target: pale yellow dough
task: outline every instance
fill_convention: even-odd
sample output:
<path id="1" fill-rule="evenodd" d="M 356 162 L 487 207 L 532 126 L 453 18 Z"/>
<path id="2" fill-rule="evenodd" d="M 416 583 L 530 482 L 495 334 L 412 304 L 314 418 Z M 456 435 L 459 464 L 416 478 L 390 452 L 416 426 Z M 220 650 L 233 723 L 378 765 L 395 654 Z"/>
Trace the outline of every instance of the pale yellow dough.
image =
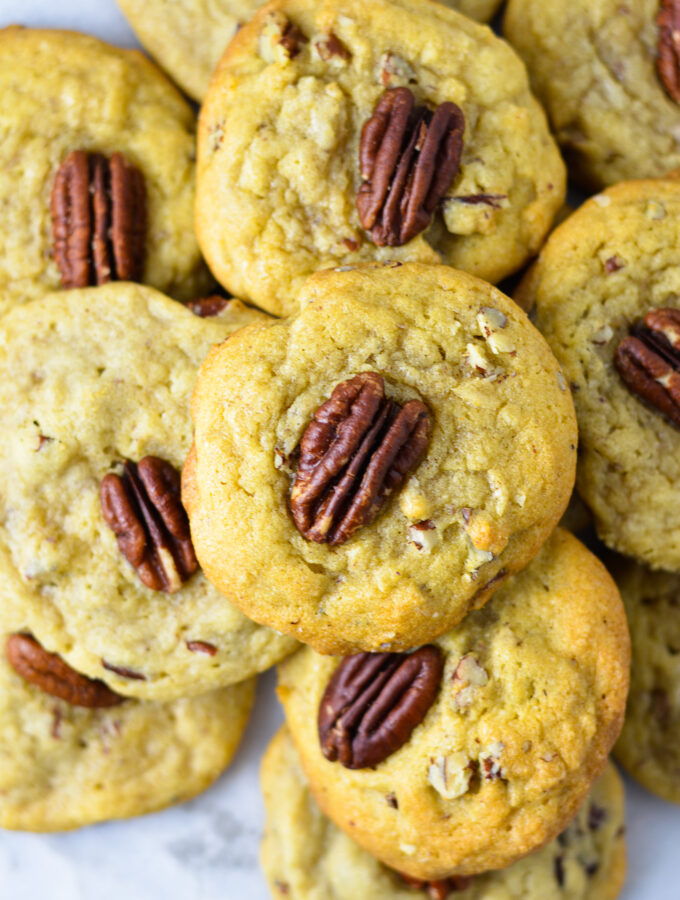
<path id="1" fill-rule="evenodd" d="M 427 892 L 410 888 L 399 876 L 361 848 L 324 816 L 312 796 L 288 732 L 283 728 L 271 742 L 262 763 L 262 784 L 267 812 L 267 821 L 261 849 L 261 862 L 274 900 L 355 900 L 366 897 L 376 900 L 427 900 Z M 614 765 L 608 764 L 573 821 L 555 841 L 506 869 L 476 876 L 469 887 L 452 893 L 453 900 L 614 900 L 621 890 L 625 876 L 624 801 L 623 785 Z"/>

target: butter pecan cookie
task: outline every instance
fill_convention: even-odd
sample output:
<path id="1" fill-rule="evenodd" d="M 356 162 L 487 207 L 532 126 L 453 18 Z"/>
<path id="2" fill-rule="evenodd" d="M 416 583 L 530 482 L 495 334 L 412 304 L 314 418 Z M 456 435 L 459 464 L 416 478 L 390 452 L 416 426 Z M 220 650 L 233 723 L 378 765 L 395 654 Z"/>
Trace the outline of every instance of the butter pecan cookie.
<path id="1" fill-rule="evenodd" d="M 680 346 L 676 321 L 680 321 L 680 261 L 677 250 L 680 238 L 680 181 L 673 179 L 621 183 L 588 201 L 553 233 L 519 290 L 524 302 L 535 307 L 535 321 L 553 349 L 572 388 L 579 426 L 580 446 L 577 480 L 579 493 L 593 513 L 598 534 L 607 545 L 657 568 L 680 571 L 680 389 Z"/>
<path id="2" fill-rule="evenodd" d="M 197 226 L 199 241 L 214 274 L 229 290 L 277 314 L 293 312 L 297 295 L 306 277 L 324 267 L 385 259 L 449 264 L 494 282 L 516 270 L 538 249 L 564 197 L 564 168 L 540 107 L 530 93 L 524 67 L 509 46 L 487 29 L 430 0 L 324 0 L 274 0 L 241 30 L 229 46 L 215 74 L 200 115 Z"/>
<path id="3" fill-rule="evenodd" d="M 118 697 L 102 684 L 83 677 L 22 632 L 26 622 L 20 615 L 12 617 L 3 603 L 0 636 L 0 828 L 27 831 L 57 831 L 73 829 L 96 822 L 145 814 L 188 799 L 208 787 L 230 762 L 246 725 L 254 696 L 254 680 L 186 699 L 165 703 L 146 702 Z"/>
<path id="4" fill-rule="evenodd" d="M 119 5 L 142 43 L 157 61 L 188 94 L 198 101 L 202 100 L 208 88 L 211 76 L 226 47 L 241 26 L 246 23 L 263 4 L 257 0 L 118 0 Z M 444 0 L 445 4 L 454 8 L 479 21 L 488 21 L 499 7 L 501 0 Z"/>
<path id="5" fill-rule="evenodd" d="M 233 300 L 219 316 L 202 318 L 148 287 L 114 283 L 97 288 L 55 293 L 7 312 L 0 328 L 0 419 L 3 437 L 0 453 L 0 605 L 19 603 L 32 633 L 49 650 L 61 654 L 71 666 L 91 677 L 103 679 L 119 693 L 150 699 L 172 699 L 242 680 L 270 666 L 293 648 L 294 641 L 254 624 L 221 597 L 197 569 L 187 518 L 179 498 L 180 471 L 191 443 L 189 403 L 198 367 L 210 347 L 244 324 L 267 317 Z"/>
<path id="6" fill-rule="evenodd" d="M 196 552 L 209 579 L 249 616 L 309 643 L 319 651 L 341 653 L 361 649 L 406 649 L 422 644 L 456 624 L 470 608 L 480 607 L 507 576 L 529 562 L 556 524 L 568 501 L 575 465 L 576 430 L 571 398 L 565 381 L 545 343 L 520 309 L 489 284 L 447 267 L 395 263 L 316 273 L 300 293 L 301 312 L 290 320 L 256 323 L 212 351 L 201 369 L 191 407 L 195 428 L 194 450 L 184 477 L 184 501 L 189 513 Z"/>
<path id="7" fill-rule="evenodd" d="M 631 628 L 632 656 L 631 685 L 623 731 L 615 749 L 615 754 L 631 775 L 647 788 L 667 800 L 680 804 L 680 696 L 677 688 L 680 683 L 680 577 L 674 574 L 652 571 L 634 563 L 620 560 L 613 571 L 621 591 Z"/>
<path id="8" fill-rule="evenodd" d="M 594 779 L 601 773 L 622 725 L 629 675 L 630 648 L 625 615 L 616 586 L 602 564 L 572 535 L 558 528 L 529 566 L 513 577 L 481 610 L 470 613 L 456 628 L 411 654 L 360 654 L 341 659 L 321 656 L 305 647 L 279 666 L 279 693 L 291 733 L 319 806 L 339 827 L 388 865 L 415 878 L 439 879 L 505 867 L 556 837 L 584 801 Z"/>
<path id="9" fill-rule="evenodd" d="M 542 0 L 509 0 L 504 22 L 504 34 L 527 64 L 532 87 L 545 107 L 558 141 L 563 149 L 571 175 L 588 187 L 598 188 L 628 179 L 660 176 L 680 167 L 680 57 L 673 36 L 680 24 L 680 3 L 676 0 Z"/>
<path id="10" fill-rule="evenodd" d="M 289 734 L 283 728 L 271 742 L 262 764 L 262 784 L 267 812 L 267 822 L 261 850 L 262 865 L 274 900 L 317 900 L 328 897 L 340 900 L 368 897 L 378 900 L 462 900 L 614 900 L 620 891 L 625 877 L 624 800 L 622 783 L 613 764 L 608 764 L 573 821 L 556 840 L 505 870 L 468 877 L 456 877 L 429 883 L 402 876 L 367 853 L 324 816 L 312 796 Z"/>
<path id="11" fill-rule="evenodd" d="M 113 280 L 141 280 L 183 300 L 199 294 L 211 283 L 193 233 L 195 158 L 195 120 L 191 109 L 165 77 L 141 53 L 115 48 L 91 37 L 75 33 L 10 27 L 0 31 L 0 93 L 3 99 L 0 115 L 0 203 L 3 213 L 0 235 L 0 311 L 65 285 L 73 288 Z"/>

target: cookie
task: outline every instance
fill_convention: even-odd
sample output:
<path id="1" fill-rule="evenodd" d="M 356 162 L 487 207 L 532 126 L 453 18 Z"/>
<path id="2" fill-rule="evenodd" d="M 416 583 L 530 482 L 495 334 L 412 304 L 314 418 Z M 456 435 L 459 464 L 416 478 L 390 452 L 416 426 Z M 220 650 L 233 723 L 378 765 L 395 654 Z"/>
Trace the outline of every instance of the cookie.
<path id="1" fill-rule="evenodd" d="M 186 93 L 198 101 L 202 100 L 208 88 L 212 74 L 228 44 L 242 25 L 248 21 L 262 4 L 256 0 L 118 0 L 119 5 L 144 46 Z M 449 0 L 446 4 L 479 21 L 489 21 L 500 4 L 500 0 Z"/>
<path id="2" fill-rule="evenodd" d="M 507 866 L 558 836 L 581 806 L 621 729 L 628 685 L 630 652 L 625 614 L 616 586 L 602 564 L 572 534 L 557 528 L 531 564 L 512 578 L 481 610 L 471 613 L 453 630 L 412 654 L 364 654 L 340 660 L 303 648 L 279 666 L 279 691 L 287 722 L 313 792 L 323 812 L 370 853 L 398 871 L 426 880 L 473 874 Z"/>
<path id="3" fill-rule="evenodd" d="M 301 286 L 312 272 L 327 267 L 386 259 L 449 264 L 495 283 L 515 270 L 537 251 L 564 197 L 564 168 L 539 106 L 529 91 L 525 69 L 511 49 L 492 32 L 440 4 L 413 0 L 325 0 L 277 0 L 258 12 L 231 42 L 214 76 L 200 115 L 197 209 L 197 236 L 213 273 L 229 291 L 279 315 L 292 313 Z"/>
<path id="4" fill-rule="evenodd" d="M 649 790 L 669 801 L 680 803 L 680 700 L 677 686 L 680 682 L 680 576 L 668 573 L 651 571 L 630 561 L 619 560 L 613 572 L 617 580 L 630 622 L 632 649 L 631 685 L 623 730 L 615 748 L 616 757 L 634 778 Z"/>
<path id="5" fill-rule="evenodd" d="M 654 333 L 662 343 L 675 334 L 658 311 L 679 307 L 680 279 L 677 251 L 679 237 L 680 183 L 676 178 L 622 183 L 589 200 L 552 234 L 520 290 L 525 302 L 535 306 L 535 322 L 550 344 L 572 388 L 579 426 L 580 449 L 577 479 L 579 493 L 593 514 L 598 534 L 607 545 L 657 568 L 680 571 L 680 434 L 670 406 L 672 389 L 663 385 L 679 367 L 672 354 L 665 363 L 648 345 Z M 651 331 L 644 320 L 654 322 Z"/>
<path id="6" fill-rule="evenodd" d="M 191 444 L 189 402 L 198 367 L 212 345 L 227 338 L 238 326 L 267 317 L 233 301 L 221 315 L 203 319 L 152 289 L 139 285 L 112 283 L 98 288 L 59 292 L 11 310 L 0 325 L 1 419 L 4 438 L 0 455 L 3 488 L 0 500 L 0 605 L 19 603 L 29 628 L 46 649 L 61 654 L 76 670 L 109 683 L 118 693 L 154 700 L 173 699 L 242 680 L 274 663 L 294 647 L 293 640 L 257 626 L 227 602 L 186 559 L 192 554 L 186 516 L 179 501 L 179 473 Z"/>
<path id="7" fill-rule="evenodd" d="M 191 108 L 160 72 L 140 53 L 110 46 L 94 38 L 76 33 L 11 27 L 0 31 L 0 53 L 4 61 L 0 75 L 2 143 L 0 149 L 0 199 L 4 219 L 0 232 L 0 312 L 60 287 L 64 273 L 59 263 L 60 245 L 66 243 L 67 268 L 90 261 L 89 283 L 108 278 L 140 280 L 182 300 L 199 295 L 212 283 L 202 261 L 193 232 L 195 161 L 195 119 Z M 97 248 L 95 235 L 81 247 L 74 244 L 83 238 L 82 228 L 95 197 L 94 179 L 103 175 L 96 199 L 105 207 L 103 222 L 99 208 L 93 215 L 103 230 Z M 122 263 L 118 253 L 120 240 L 132 240 L 137 264 L 131 268 L 107 260 L 111 228 L 117 263 Z M 133 193 L 126 184 L 108 186 L 108 165 L 116 169 L 112 178 L 133 174 L 136 180 Z M 79 151 L 84 173 L 74 173 L 71 154 Z M 66 196 L 52 198 L 59 172 Z M 88 186 L 87 155 L 91 167 L 99 170 Z M 59 214 L 53 217 L 50 208 L 59 199 Z"/>
<path id="8" fill-rule="evenodd" d="M 327 652 L 412 648 L 456 625 L 469 609 L 481 606 L 508 575 L 527 564 L 557 523 L 569 499 L 575 463 L 576 430 L 569 390 L 544 341 L 517 307 L 491 285 L 447 267 L 376 264 L 315 274 L 301 291 L 301 312 L 290 320 L 255 323 L 212 351 L 200 371 L 192 403 L 195 449 L 184 478 L 184 501 L 189 513 L 196 552 L 208 578 L 249 616 Z"/>
<path id="9" fill-rule="evenodd" d="M 668 58 L 671 51 L 673 26 L 662 9 L 670 6 L 669 0 L 625 0 L 515 0 L 509 0 L 505 16 L 503 32 L 527 65 L 533 90 L 544 105 L 557 138 L 565 154 L 570 174 L 588 188 L 596 189 L 627 179 L 661 176 L 680 166 L 680 94 L 676 61 Z"/>
<path id="10" fill-rule="evenodd" d="M 8 648 L 13 647 L 25 623 L 20 615 L 12 618 L 3 603 L 0 638 L 0 828 L 42 832 L 67 830 L 102 821 L 141 815 L 189 799 L 208 787 L 231 761 L 247 722 L 254 697 L 254 680 L 207 693 L 199 697 L 159 703 L 101 696 L 103 685 L 94 685 L 100 705 L 85 707 L 45 692 L 44 687 L 55 688 L 45 674 L 45 667 L 58 668 L 62 679 L 59 688 L 72 687 L 83 677 L 47 657 L 37 644 L 38 661 L 43 665 L 42 687 L 20 676 L 8 660 Z M 14 664 L 20 666 L 15 649 Z M 84 701 L 77 693 L 70 698 Z"/>
<path id="11" fill-rule="evenodd" d="M 293 744 L 286 730 L 282 729 L 271 742 L 262 763 L 262 784 L 267 812 L 267 822 L 261 850 L 261 862 L 274 900 L 314 900 L 324 897 L 346 900 L 367 896 L 379 900 L 443 900 L 450 895 L 459 900 L 559 900 L 614 900 L 620 891 L 625 877 L 624 800 L 623 785 L 614 765 L 608 764 L 575 818 L 556 840 L 505 870 L 429 884 L 409 882 L 368 854 L 323 815 L 311 794 Z"/>

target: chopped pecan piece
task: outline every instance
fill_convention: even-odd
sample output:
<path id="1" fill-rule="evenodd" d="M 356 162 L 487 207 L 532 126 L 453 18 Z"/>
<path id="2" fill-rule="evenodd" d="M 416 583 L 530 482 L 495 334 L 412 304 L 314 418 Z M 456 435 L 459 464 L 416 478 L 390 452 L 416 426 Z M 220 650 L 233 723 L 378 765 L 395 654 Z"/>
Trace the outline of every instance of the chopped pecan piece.
<path id="1" fill-rule="evenodd" d="M 418 400 L 408 401 L 403 407 L 385 397 L 383 377 L 374 372 L 360 374 L 336 386 L 330 398 L 318 408 L 300 443 L 300 459 L 290 497 L 290 507 L 296 527 L 309 540 L 334 546 L 346 541 L 355 530 L 373 520 L 390 494 L 401 485 L 409 471 L 419 463 L 425 451 L 430 429 L 430 417 L 426 406 Z"/>
<path id="2" fill-rule="evenodd" d="M 658 39 L 657 70 L 658 76 L 669 97 L 677 103 L 680 103 L 680 0 L 661 0 L 659 11 L 657 15 Z"/>
<path id="3" fill-rule="evenodd" d="M 180 476 L 173 466 L 158 457 L 146 456 L 137 464 L 128 460 L 124 463 L 122 477 L 112 473 L 105 476 L 100 485 L 100 498 L 104 519 L 116 535 L 120 551 L 136 570 L 141 580 L 147 587 L 171 593 L 180 589 L 182 585 L 198 568 L 190 534 L 188 518 L 180 499 Z"/>
<path id="4" fill-rule="evenodd" d="M 144 271 L 146 223 L 146 195 L 143 174 L 119 153 L 114 153 L 110 160 L 101 154 L 78 150 L 70 153 L 58 170 L 52 191 L 51 208 L 55 258 L 65 288 L 76 288 L 102 284 L 114 280 L 140 281 Z"/>
<path id="5" fill-rule="evenodd" d="M 667 308 L 652 310 L 645 315 L 642 324 L 636 324 L 631 330 L 631 335 L 620 342 L 615 355 L 615 364 L 623 380 L 629 389 L 668 417 L 676 426 L 680 426 L 680 310 Z"/>
<path id="6" fill-rule="evenodd" d="M 331 31 L 326 38 L 315 42 L 315 47 L 321 59 L 326 61 L 334 57 L 336 57 L 346 61 L 350 59 L 352 54 L 333 32 Z"/>
<path id="7" fill-rule="evenodd" d="M 417 890 L 423 891 L 432 900 L 445 900 L 452 893 L 464 891 L 472 884 L 472 876 L 455 876 L 440 880 L 434 881 L 425 881 L 400 873 L 399 874 L 403 881 L 409 886 Z"/>
<path id="8" fill-rule="evenodd" d="M 359 158 L 361 175 L 364 180 L 357 197 L 357 206 L 361 223 L 377 246 L 401 246 L 428 227 L 436 207 L 446 194 L 459 168 L 462 152 L 465 121 L 461 110 L 455 103 L 445 102 L 432 111 L 425 106 L 416 106 L 415 97 L 408 87 L 389 88 L 381 97 L 371 117 L 363 126 L 360 142 Z"/>
<path id="9" fill-rule="evenodd" d="M 186 303 L 189 310 L 199 317 L 212 317 L 217 315 L 223 311 L 228 305 L 230 301 L 226 298 L 218 295 L 212 295 L 207 297 L 197 298 Z"/>
<path id="10" fill-rule="evenodd" d="M 77 672 L 68 665 L 56 654 L 47 652 L 31 635 L 18 633 L 8 636 L 6 647 L 7 659 L 18 675 L 44 692 L 74 705 L 91 708 L 106 708 L 121 704 L 124 699 L 109 689 L 103 682 L 91 679 Z"/>
<path id="11" fill-rule="evenodd" d="M 297 25 L 288 21 L 284 29 L 279 41 L 289 57 L 291 59 L 295 58 L 300 52 L 302 43 L 307 43 L 308 39 Z"/>
<path id="12" fill-rule="evenodd" d="M 443 664 L 441 652 L 436 646 L 427 645 L 411 654 L 385 653 L 362 653 L 347 657 L 339 665 L 330 680 L 321 701 L 318 718 L 318 730 L 323 755 L 330 761 L 338 761 L 347 768 L 354 769 L 376 766 L 405 744 L 415 727 L 423 721 L 439 690 Z"/>

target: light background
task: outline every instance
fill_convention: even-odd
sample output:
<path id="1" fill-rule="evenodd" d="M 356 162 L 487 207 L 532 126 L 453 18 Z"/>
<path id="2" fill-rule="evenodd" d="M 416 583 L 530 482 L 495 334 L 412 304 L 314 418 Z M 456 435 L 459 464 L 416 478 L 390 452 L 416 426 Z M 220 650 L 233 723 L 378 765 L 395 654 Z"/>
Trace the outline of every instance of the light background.
<path id="1" fill-rule="evenodd" d="M 258 866 L 258 848 L 263 819 L 263 808 L 258 783 L 259 762 L 270 737 L 283 719 L 273 693 L 274 679 L 271 673 L 260 680 L 256 709 L 234 763 L 214 787 L 193 802 L 140 819 L 91 827 L 72 834 L 42 836 L 0 832 L 0 900 L 271 900 Z M 620 900 L 680 900 L 680 809 L 649 794 L 627 780 L 627 833 L 630 876 Z M 0 27 L 11 24 L 83 30 L 120 46 L 139 46 L 114 0 L 0 0 Z"/>

